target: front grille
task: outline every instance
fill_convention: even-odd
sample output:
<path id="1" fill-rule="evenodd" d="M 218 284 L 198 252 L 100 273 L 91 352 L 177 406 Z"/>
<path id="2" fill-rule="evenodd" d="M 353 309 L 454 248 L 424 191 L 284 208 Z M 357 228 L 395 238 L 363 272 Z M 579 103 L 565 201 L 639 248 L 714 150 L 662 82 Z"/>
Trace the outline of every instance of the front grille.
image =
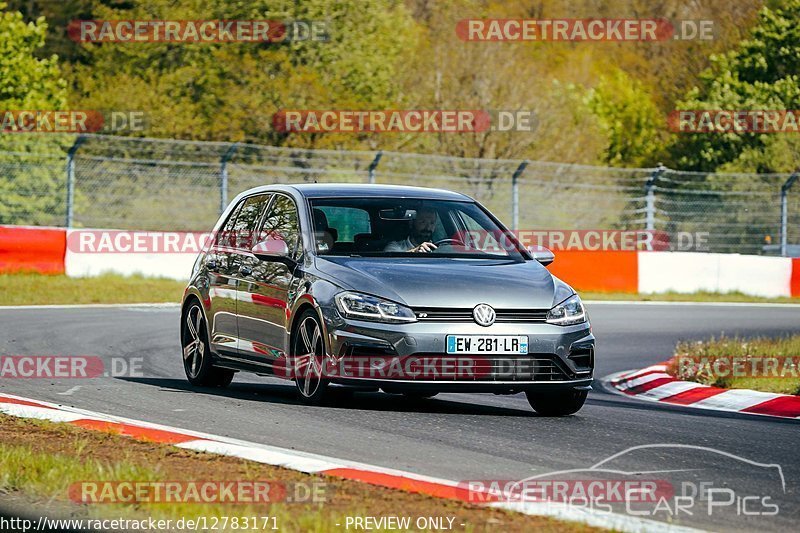
<path id="1" fill-rule="evenodd" d="M 450 355 L 421 353 L 408 356 L 391 358 L 371 357 L 366 363 L 369 367 L 368 371 L 361 364 L 361 376 L 388 380 L 480 382 L 505 381 L 562 381 L 572 379 L 571 373 L 551 354 L 538 354 L 514 356 L 498 355 Z M 351 360 L 350 364 L 354 369 L 358 366 L 356 361 Z"/>
<path id="2" fill-rule="evenodd" d="M 491 369 L 490 375 L 487 379 L 499 381 L 562 381 L 569 378 L 552 357 L 540 356 L 497 356 L 489 358 Z"/>
<path id="3" fill-rule="evenodd" d="M 440 322 L 474 322 L 473 311 L 471 308 L 447 308 L 429 307 L 427 308 L 415 308 L 414 313 L 419 321 Z M 516 322 L 539 323 L 545 322 L 548 310 L 538 309 L 495 309 L 496 317 L 495 322 Z"/>
<path id="4" fill-rule="evenodd" d="M 593 348 L 589 347 L 590 348 L 583 348 L 575 349 L 568 355 L 569 359 L 573 361 L 577 370 L 580 371 L 584 371 L 591 370 L 594 365 Z"/>

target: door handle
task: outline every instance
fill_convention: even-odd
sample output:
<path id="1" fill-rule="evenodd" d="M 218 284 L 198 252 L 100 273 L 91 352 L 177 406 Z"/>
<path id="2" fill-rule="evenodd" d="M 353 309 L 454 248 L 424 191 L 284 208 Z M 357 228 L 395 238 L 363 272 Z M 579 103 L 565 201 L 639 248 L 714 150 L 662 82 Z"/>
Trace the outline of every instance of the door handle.
<path id="1" fill-rule="evenodd" d="M 249 267 L 242 265 L 239 269 L 239 273 L 245 276 L 249 276 L 252 275 L 252 269 Z"/>

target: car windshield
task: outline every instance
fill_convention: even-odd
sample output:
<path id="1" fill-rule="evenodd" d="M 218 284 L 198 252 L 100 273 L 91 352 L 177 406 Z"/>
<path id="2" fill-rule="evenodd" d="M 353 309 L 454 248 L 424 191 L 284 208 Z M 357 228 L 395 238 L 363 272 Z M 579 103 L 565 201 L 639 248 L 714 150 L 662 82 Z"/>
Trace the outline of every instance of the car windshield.
<path id="1" fill-rule="evenodd" d="M 312 212 L 316 250 L 319 255 L 348 255 L 370 257 L 451 257 L 481 259 L 510 259 L 521 261 L 525 259 L 517 241 L 482 208 L 474 202 L 404 198 L 317 198 L 310 201 Z"/>

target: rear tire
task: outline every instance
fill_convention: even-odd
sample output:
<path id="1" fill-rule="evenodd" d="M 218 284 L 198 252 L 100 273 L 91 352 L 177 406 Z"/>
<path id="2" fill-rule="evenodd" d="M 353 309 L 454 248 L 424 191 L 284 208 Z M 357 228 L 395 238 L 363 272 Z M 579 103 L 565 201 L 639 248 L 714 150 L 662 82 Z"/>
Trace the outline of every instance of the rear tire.
<path id="1" fill-rule="evenodd" d="M 181 336 L 183 351 L 183 365 L 188 380 L 192 385 L 199 386 L 224 388 L 231 384 L 235 371 L 213 367 L 211 360 L 211 352 L 208 340 L 205 316 L 198 302 L 193 301 L 182 318 Z"/>
<path id="2" fill-rule="evenodd" d="M 567 390 L 569 391 L 545 392 L 538 392 L 526 391 L 526 396 L 531 407 L 539 414 L 543 416 L 564 416 L 573 414 L 579 411 L 583 407 L 589 391 L 583 391 Z"/>

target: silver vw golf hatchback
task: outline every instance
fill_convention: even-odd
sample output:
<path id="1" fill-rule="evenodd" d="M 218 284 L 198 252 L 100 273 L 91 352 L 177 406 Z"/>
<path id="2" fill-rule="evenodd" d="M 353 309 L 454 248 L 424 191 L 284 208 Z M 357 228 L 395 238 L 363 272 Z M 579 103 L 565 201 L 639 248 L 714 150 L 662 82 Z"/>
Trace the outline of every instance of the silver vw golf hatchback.
<path id="1" fill-rule="evenodd" d="M 554 257 L 548 250 L 526 250 L 490 212 L 468 196 L 448 191 L 413 187 L 341 184 L 258 186 L 239 195 L 220 218 L 208 244 L 196 259 L 183 300 L 180 328 L 185 372 L 191 384 L 202 386 L 227 387 L 236 372 L 243 371 L 293 380 L 301 400 L 318 405 L 327 399 L 331 387 L 344 386 L 426 399 L 442 392 L 525 393 L 532 408 L 541 415 L 568 415 L 581 409 L 592 383 L 595 341 L 584 306 L 574 290 L 544 268 Z"/>

